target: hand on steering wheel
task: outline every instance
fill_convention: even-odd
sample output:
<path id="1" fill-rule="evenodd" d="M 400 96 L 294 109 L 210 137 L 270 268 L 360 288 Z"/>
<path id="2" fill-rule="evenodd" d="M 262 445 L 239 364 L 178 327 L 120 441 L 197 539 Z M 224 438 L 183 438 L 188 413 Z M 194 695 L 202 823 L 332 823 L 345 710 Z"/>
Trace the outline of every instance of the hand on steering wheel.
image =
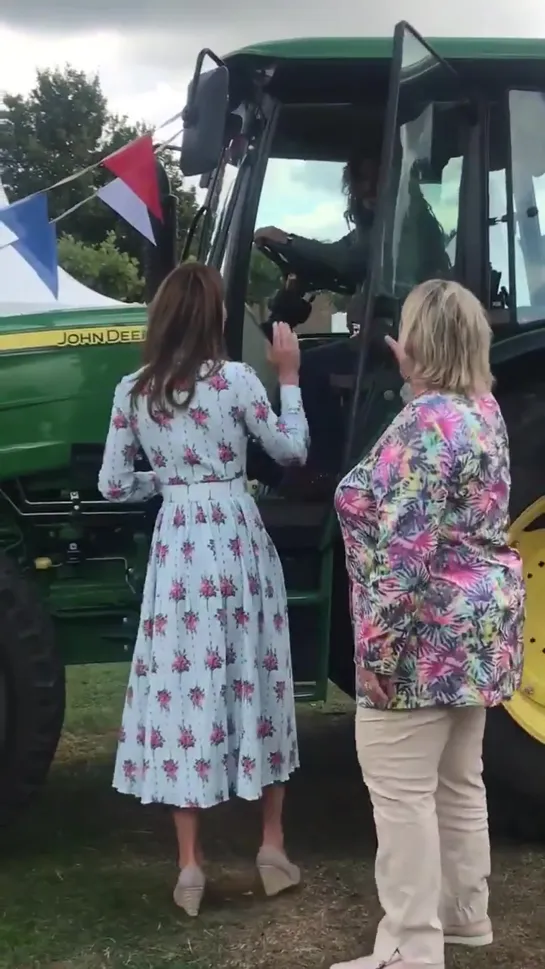
<path id="1" fill-rule="evenodd" d="M 351 279 L 344 274 L 343 270 L 330 264 L 326 257 L 327 245 L 323 245 L 323 251 L 307 253 L 303 244 L 309 240 L 293 237 L 276 227 L 270 226 L 256 230 L 253 242 L 259 250 L 278 267 L 284 277 L 291 274 L 298 278 L 302 289 L 307 292 L 322 290 L 329 290 L 342 293 L 354 291 L 355 285 Z M 320 243 L 313 244 L 320 250 Z"/>
<path id="2" fill-rule="evenodd" d="M 254 238 L 254 243 L 258 246 L 265 244 L 269 241 L 274 243 L 275 242 L 283 245 L 287 243 L 288 239 L 288 234 L 279 228 L 272 226 L 259 228 L 255 233 Z"/>

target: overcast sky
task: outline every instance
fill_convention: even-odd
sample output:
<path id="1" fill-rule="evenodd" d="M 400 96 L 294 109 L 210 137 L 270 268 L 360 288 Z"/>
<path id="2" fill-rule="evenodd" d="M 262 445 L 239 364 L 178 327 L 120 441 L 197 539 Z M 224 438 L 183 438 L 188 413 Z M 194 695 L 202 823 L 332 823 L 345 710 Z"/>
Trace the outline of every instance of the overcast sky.
<path id="1" fill-rule="evenodd" d="M 338 34 L 389 35 L 397 19 L 408 19 L 421 32 L 429 36 L 452 35 L 545 36 L 545 5 L 542 0 L 386 0 L 382 4 L 365 0 L 336 0 L 332 3 L 305 0 L 111 0 L 0 0 L 0 91 L 26 91 L 31 85 L 36 67 L 69 63 L 89 71 L 99 69 L 105 91 L 113 105 L 133 117 L 159 122 L 174 112 L 185 95 L 186 84 L 198 49 L 207 45 L 222 54 L 251 42 L 279 37 Z"/>

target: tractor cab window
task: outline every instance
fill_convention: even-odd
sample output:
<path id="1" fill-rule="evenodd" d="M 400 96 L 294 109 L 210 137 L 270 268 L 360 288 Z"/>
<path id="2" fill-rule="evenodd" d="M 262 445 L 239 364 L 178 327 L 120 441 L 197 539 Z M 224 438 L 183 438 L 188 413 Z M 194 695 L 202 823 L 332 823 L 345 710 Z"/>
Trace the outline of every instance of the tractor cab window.
<path id="1" fill-rule="evenodd" d="M 467 122 L 462 105 L 438 103 L 415 108 L 406 122 L 400 126 L 394 152 L 394 164 L 390 175 L 389 196 L 390 203 L 384 243 L 382 290 L 403 299 L 414 286 L 425 279 L 437 277 L 447 278 L 456 275 L 457 239 L 463 164 L 466 140 Z"/>
<path id="2" fill-rule="evenodd" d="M 372 224 L 381 146 L 384 105 L 330 104 L 305 104 L 282 105 L 261 191 L 255 225 L 255 230 L 273 227 L 281 232 L 282 236 L 271 236 L 273 245 L 264 247 L 262 251 L 277 270 L 273 280 L 292 271 L 310 292 L 346 295 L 354 292 L 364 276 L 369 229 Z M 329 329 L 317 313 L 299 333 L 322 332 Z M 275 243 L 285 244 L 287 236 L 293 236 L 293 244 L 279 250 Z"/>
<path id="3" fill-rule="evenodd" d="M 321 343 L 329 343 L 349 336 L 350 320 L 348 311 L 351 297 L 363 280 L 368 257 L 381 145 L 383 111 L 350 104 L 288 104 L 281 108 L 271 152 L 261 188 L 254 228 L 260 243 L 252 249 L 248 277 L 242 351 L 243 359 L 254 367 L 270 392 L 275 392 L 275 379 L 269 368 L 262 328 L 271 315 L 271 299 L 281 297 L 289 278 L 287 288 L 296 300 L 307 300 L 301 305 L 307 318 L 287 317 L 293 325 L 295 320 L 304 352 Z"/>
<path id="4" fill-rule="evenodd" d="M 347 202 L 342 190 L 344 162 L 290 157 L 271 157 L 268 162 L 260 198 L 255 226 L 256 230 L 275 229 L 287 236 L 293 235 L 309 241 L 319 258 L 321 244 L 336 243 L 351 232 L 345 217 Z M 271 301 L 285 283 L 285 277 L 291 266 L 284 271 L 271 257 L 274 253 L 267 247 L 263 250 L 254 246 L 251 255 L 247 288 L 242 353 L 244 360 L 255 368 L 272 398 L 276 389 L 276 378 L 268 363 L 266 342 L 261 329 L 269 317 Z M 308 289 L 301 280 L 301 288 L 310 305 L 309 317 L 296 329 L 304 346 L 348 333 L 343 294 L 329 288 L 327 280 L 321 281 L 317 275 L 316 284 L 320 289 Z"/>
<path id="5" fill-rule="evenodd" d="M 515 247 L 515 262 L 517 317 L 519 323 L 527 323 L 545 319 L 545 93 L 533 91 L 511 91 L 509 95 Z"/>
<path id="6" fill-rule="evenodd" d="M 234 192 L 237 173 L 237 167 L 227 162 L 222 166 L 218 176 L 218 182 L 215 197 L 212 201 L 209 222 L 210 226 L 209 233 L 209 244 L 206 248 L 206 254 L 209 260 L 219 267 L 223 265 L 228 232 L 229 227 L 231 202 Z"/>
<path id="7" fill-rule="evenodd" d="M 255 229 L 274 226 L 286 234 L 325 244 L 332 244 L 348 236 L 352 228 L 347 213 L 347 199 L 343 190 L 344 160 L 320 160 L 301 158 L 276 158 L 269 159 L 261 194 Z M 267 302 L 277 289 L 282 277 L 281 269 L 260 251 L 256 249 L 252 259 L 248 289 L 248 302 L 254 306 L 261 320 L 267 315 Z M 345 318 L 335 319 L 338 305 L 343 303 L 335 292 L 327 288 L 327 279 L 314 302 L 310 318 L 298 329 L 299 335 L 329 333 L 339 329 L 346 331 Z M 316 275 L 321 270 L 316 265 Z M 317 257 L 321 251 L 316 247 Z"/>

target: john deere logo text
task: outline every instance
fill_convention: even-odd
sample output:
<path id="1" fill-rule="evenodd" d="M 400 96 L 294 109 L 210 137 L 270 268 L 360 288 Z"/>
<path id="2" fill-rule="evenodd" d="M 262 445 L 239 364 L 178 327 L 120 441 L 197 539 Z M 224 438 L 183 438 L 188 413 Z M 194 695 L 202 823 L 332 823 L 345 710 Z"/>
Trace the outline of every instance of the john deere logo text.
<path id="1" fill-rule="evenodd" d="M 59 340 L 56 346 L 63 347 L 96 346 L 117 343 L 130 343 L 143 341 L 145 334 L 145 327 L 115 327 L 111 328 L 66 330 L 59 333 Z"/>
<path id="2" fill-rule="evenodd" d="M 145 338 L 146 326 L 136 324 L 129 325 L 93 327 L 85 327 L 70 329 L 37 329 L 22 331 L 16 329 L 9 333 L 0 333 L 0 353 L 7 352 L 27 352 L 35 350 L 55 349 L 62 348 L 66 349 L 93 346 L 103 346 L 115 344 L 124 344 L 141 343 Z"/>

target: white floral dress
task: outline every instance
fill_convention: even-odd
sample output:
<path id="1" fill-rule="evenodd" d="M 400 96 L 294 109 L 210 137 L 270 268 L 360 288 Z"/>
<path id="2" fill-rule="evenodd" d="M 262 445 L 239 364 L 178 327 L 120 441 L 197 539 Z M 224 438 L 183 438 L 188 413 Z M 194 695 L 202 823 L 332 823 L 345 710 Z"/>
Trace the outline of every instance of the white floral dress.
<path id="1" fill-rule="evenodd" d="M 143 396 L 131 412 L 129 394 L 135 374 L 124 378 L 116 389 L 99 482 L 101 493 L 111 501 L 141 501 L 160 491 L 164 500 L 156 522 L 144 588 L 140 622 L 124 709 L 113 783 L 116 790 L 137 796 L 144 803 L 156 802 L 183 807 L 208 807 L 233 795 L 256 800 L 266 785 L 286 781 L 298 762 L 286 594 L 281 563 L 245 481 L 247 436 L 258 438 L 269 454 L 281 464 L 305 463 L 308 445 L 308 429 L 298 387 L 282 387 L 280 419 L 272 411 L 264 388 L 254 371 L 239 362 L 226 362 L 214 376 L 199 382 L 188 410 L 163 410 L 152 421 Z M 134 472 L 134 460 L 141 447 L 154 469 L 150 472 Z"/>

